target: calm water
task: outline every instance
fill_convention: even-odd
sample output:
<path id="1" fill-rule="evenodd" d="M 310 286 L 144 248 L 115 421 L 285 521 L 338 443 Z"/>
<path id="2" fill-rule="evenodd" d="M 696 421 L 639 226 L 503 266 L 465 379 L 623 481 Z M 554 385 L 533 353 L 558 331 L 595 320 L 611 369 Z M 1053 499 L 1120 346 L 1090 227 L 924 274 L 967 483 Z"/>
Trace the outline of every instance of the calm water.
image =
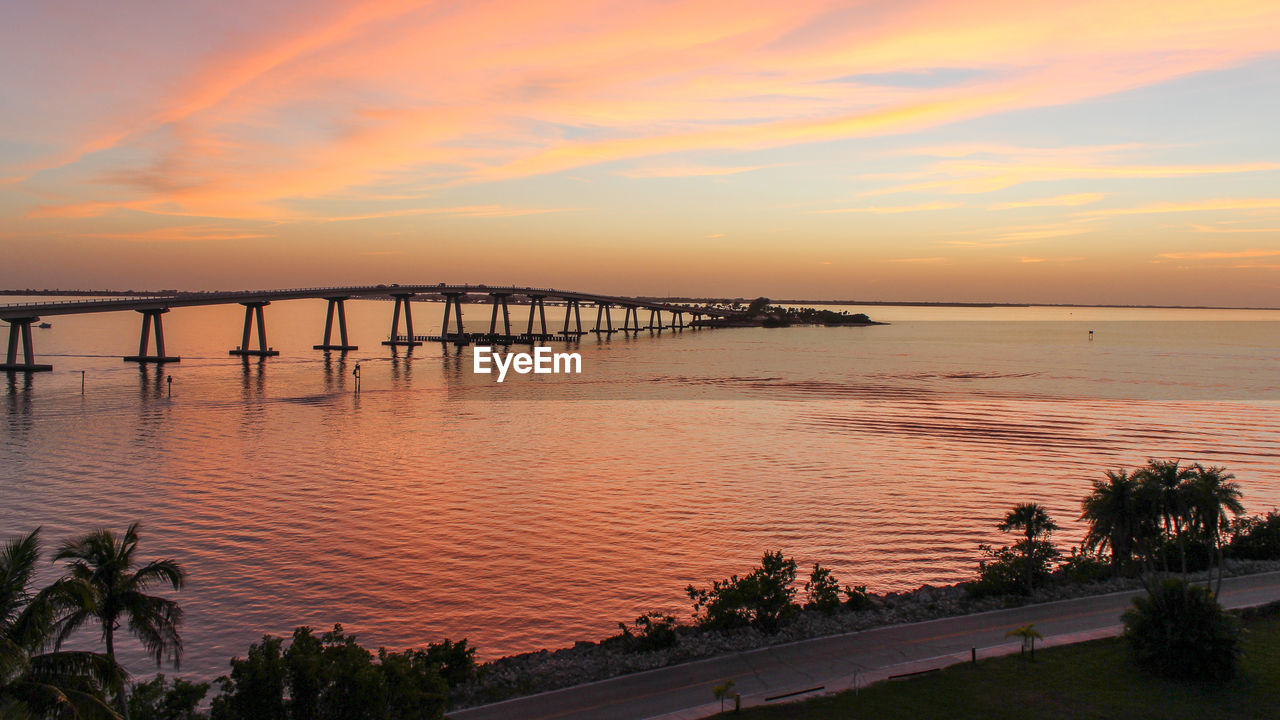
<path id="1" fill-rule="evenodd" d="M 996 519 L 1014 502 L 1039 500 L 1062 522 L 1061 542 L 1079 540 L 1078 501 L 1101 470 L 1164 455 L 1227 466 L 1238 475 L 1254 512 L 1280 504 L 1280 312 L 868 307 L 868 313 L 893 325 L 867 328 L 735 329 L 582 341 L 582 376 L 510 376 L 502 386 L 470 372 L 471 354 L 426 345 L 407 355 L 384 348 L 392 305 L 374 301 L 348 303 L 353 342 L 362 347 L 341 359 L 312 350 L 323 328 L 324 301 L 292 301 L 267 307 L 269 340 L 283 355 L 247 364 L 225 353 L 240 341 L 241 307 L 178 309 L 165 317 L 168 349 L 184 359 L 159 371 L 119 360 L 137 349 L 138 314 L 50 317 L 53 329 L 36 331 L 37 353 L 56 370 L 0 389 L 6 425 L 0 440 L 0 534 L 7 538 L 42 524 L 47 547 L 76 532 L 143 520 L 143 555 L 178 557 L 189 569 L 186 674 L 214 676 L 261 634 L 341 622 L 368 643 L 402 647 L 467 636 L 486 658 L 601 637 L 641 612 L 657 609 L 688 615 L 682 587 L 746 570 L 770 547 L 834 567 L 841 581 L 883 590 L 953 582 L 972 573 L 979 543 L 997 540 Z M 438 329 L 440 304 L 417 304 L 417 331 Z M 469 326 L 488 322 L 488 308 L 473 305 L 465 310 Z M 362 392 L 353 393 L 352 367 L 362 364 Z"/>

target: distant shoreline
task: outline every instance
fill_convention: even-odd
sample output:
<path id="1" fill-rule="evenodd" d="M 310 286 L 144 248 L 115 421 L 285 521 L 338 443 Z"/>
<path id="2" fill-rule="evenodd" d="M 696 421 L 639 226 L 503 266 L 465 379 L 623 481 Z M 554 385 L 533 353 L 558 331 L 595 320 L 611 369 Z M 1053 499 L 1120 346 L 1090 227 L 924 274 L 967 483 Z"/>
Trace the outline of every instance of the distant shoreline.
<path id="1" fill-rule="evenodd" d="M 1280 307 L 1180 305 L 1050 303 L 972 302 L 937 301 L 902 301 L 830 299 L 782 299 L 771 301 L 775 305 L 833 305 L 856 306 L 989 308 L 1026 308 L 1035 307 L 1058 308 L 1142 309 L 1230 310 L 1280 311 Z M 189 291 L 165 290 L 128 290 L 0 289 L 0 296 L 142 296 L 165 295 Z M 635 300 L 656 301 L 671 303 L 731 303 L 735 301 L 747 302 L 745 298 L 661 296 L 635 296 Z M 221 292 L 217 291 L 193 291 L 198 292 Z"/>

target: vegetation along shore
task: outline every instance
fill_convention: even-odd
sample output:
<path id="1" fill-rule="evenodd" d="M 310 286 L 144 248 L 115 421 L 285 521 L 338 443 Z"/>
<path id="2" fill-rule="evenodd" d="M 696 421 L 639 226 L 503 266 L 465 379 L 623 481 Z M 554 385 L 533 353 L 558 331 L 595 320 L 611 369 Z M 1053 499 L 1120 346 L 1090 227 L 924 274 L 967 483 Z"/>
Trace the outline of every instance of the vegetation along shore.
<path id="1" fill-rule="evenodd" d="M 67 718 L 125 718 L 129 720 L 296 720 L 319 717 L 385 719 L 442 717 L 444 711 L 716 655 L 825 635 L 1032 603 L 1146 587 L 1125 620 L 1127 641 L 1139 666 L 1151 675 L 1232 681 L 1242 649 L 1238 623 L 1216 604 L 1216 589 L 1224 576 L 1280 569 L 1280 513 L 1245 516 L 1240 487 L 1225 469 L 1154 458 L 1137 471 L 1108 470 L 1083 499 L 1081 519 L 1089 526 L 1083 544 L 1065 553 L 1051 540 L 1059 524 L 1034 502 L 1015 505 L 997 527 L 1010 538 L 1002 547 L 983 546 L 974 579 L 954 585 L 883 594 L 842 582 L 818 562 L 805 567 L 780 551 L 768 551 L 748 573 L 685 588 L 693 612 L 688 622 L 660 612 L 644 613 L 600 642 L 579 642 L 570 648 L 517 655 L 479 664 L 466 640 L 444 640 L 416 650 L 365 649 L 339 625 L 324 631 L 300 626 L 288 639 L 268 635 L 230 663 L 229 673 L 210 683 L 170 677 L 130 678 L 116 660 L 116 645 L 127 636 L 141 643 L 156 664 L 181 659 L 181 607 L 159 593 L 181 589 L 187 572 L 173 560 L 144 560 L 138 555 L 139 527 L 135 524 L 119 535 L 103 529 L 61 544 L 51 556 L 65 574 L 46 588 L 33 587 L 43 541 L 38 530 L 6 542 L 0 554 L 0 717 L 20 719 Z M 61 647 L 79 627 L 99 634 L 101 651 L 70 651 Z"/>

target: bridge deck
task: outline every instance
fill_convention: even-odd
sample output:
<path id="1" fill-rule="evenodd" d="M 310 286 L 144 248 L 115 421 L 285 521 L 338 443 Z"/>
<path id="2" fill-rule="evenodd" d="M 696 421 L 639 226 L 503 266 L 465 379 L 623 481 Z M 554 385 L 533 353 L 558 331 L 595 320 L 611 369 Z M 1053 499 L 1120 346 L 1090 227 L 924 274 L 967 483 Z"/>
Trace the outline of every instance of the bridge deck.
<path id="1" fill-rule="evenodd" d="M 242 303 L 260 303 L 298 299 L 322 299 L 334 297 L 359 298 L 390 298 L 396 295 L 448 295 L 513 295 L 559 299 L 674 312 L 698 313 L 716 317 L 726 317 L 738 314 L 734 311 L 700 306 L 655 302 L 632 297 L 615 296 L 533 287 L 437 284 L 433 285 L 396 285 L 352 286 L 220 292 L 185 292 L 162 296 L 0 304 L 0 319 L 6 320 L 57 315 L 156 309 Z"/>

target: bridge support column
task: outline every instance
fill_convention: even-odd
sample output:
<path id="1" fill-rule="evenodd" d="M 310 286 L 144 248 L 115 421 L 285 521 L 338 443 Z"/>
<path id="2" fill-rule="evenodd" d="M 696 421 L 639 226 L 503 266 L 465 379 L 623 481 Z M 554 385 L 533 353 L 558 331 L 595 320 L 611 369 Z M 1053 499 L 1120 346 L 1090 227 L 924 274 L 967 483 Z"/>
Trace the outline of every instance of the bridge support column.
<path id="1" fill-rule="evenodd" d="M 245 315 L 241 345 L 233 350 L 229 351 L 230 355 L 242 356 L 246 357 L 251 356 L 263 357 L 279 355 L 279 351 L 274 350 L 267 345 L 263 307 L 271 303 L 267 301 L 241 302 L 245 309 Z M 250 339 L 255 317 L 257 325 L 258 349 L 250 349 Z"/>
<path id="2" fill-rule="evenodd" d="M 179 357 L 166 355 L 162 321 L 162 315 L 168 312 L 168 308 L 137 309 L 143 316 L 139 347 L 137 356 L 127 356 L 122 359 L 126 361 L 145 363 L 164 363 L 181 361 Z M 156 355 L 148 355 L 151 330 L 153 323 L 156 348 Z"/>
<path id="3" fill-rule="evenodd" d="M 598 334 L 602 333 L 609 334 L 616 332 L 612 325 L 610 309 L 612 305 L 602 302 L 597 302 L 597 318 L 593 332 Z M 604 324 L 602 326 L 602 319 Z"/>
<path id="4" fill-rule="evenodd" d="M 393 297 L 395 301 L 390 337 L 388 341 L 383 341 L 382 346 L 403 346 L 412 347 L 422 345 L 421 341 L 416 340 L 413 331 L 410 299 L 415 293 L 394 293 Z M 398 335 L 401 310 L 403 306 L 407 334 L 403 338 Z"/>
<path id="5" fill-rule="evenodd" d="M 639 319 L 639 306 L 627 306 L 628 313 L 624 319 L 624 325 L 623 332 L 628 333 L 633 332 L 638 333 L 642 330 Z"/>
<path id="6" fill-rule="evenodd" d="M 324 334 L 322 344 L 313 346 L 313 349 L 330 351 L 335 350 L 342 351 L 357 350 L 359 346 L 349 345 L 345 313 L 345 301 L 348 297 L 327 297 L 328 303 Z M 340 344 L 332 344 L 331 339 L 335 307 L 337 312 L 339 328 Z"/>
<path id="7" fill-rule="evenodd" d="M 529 317 L 527 335 L 530 342 L 535 341 L 535 336 L 533 332 L 535 312 L 539 315 L 541 332 L 538 338 L 544 338 L 547 334 L 547 330 L 544 301 L 544 296 L 530 295 L 530 313 Z"/>
<path id="8" fill-rule="evenodd" d="M 459 293 L 445 293 L 445 307 L 441 334 L 439 338 L 440 342 L 449 342 L 451 337 L 449 332 L 451 309 L 456 320 L 457 326 L 456 332 L 451 339 L 457 344 L 467 344 L 469 339 L 466 335 L 463 326 Z"/>
<path id="9" fill-rule="evenodd" d="M 571 315 L 576 319 L 576 330 L 574 334 L 579 337 L 584 334 L 582 327 L 579 306 L 579 301 L 576 299 L 567 299 L 566 303 L 564 324 L 562 333 L 567 339 L 570 334 L 569 328 Z"/>
<path id="10" fill-rule="evenodd" d="M 511 336 L 511 328 L 509 310 L 509 294 L 501 293 L 490 293 L 493 305 L 489 334 L 491 338 L 501 338 L 509 340 Z M 500 337 L 497 333 L 497 322 L 499 307 L 501 307 L 503 322 L 503 332 Z"/>
<path id="11" fill-rule="evenodd" d="M 8 318 L 9 328 L 9 339 L 6 362 L 0 365 L 0 371 L 9 372 L 42 372 L 53 370 L 51 365 L 35 363 L 34 352 L 31 330 L 31 325 L 40 319 L 37 317 L 27 317 L 25 318 Z M 23 347 L 23 362 L 18 363 L 17 348 L 20 341 Z"/>

